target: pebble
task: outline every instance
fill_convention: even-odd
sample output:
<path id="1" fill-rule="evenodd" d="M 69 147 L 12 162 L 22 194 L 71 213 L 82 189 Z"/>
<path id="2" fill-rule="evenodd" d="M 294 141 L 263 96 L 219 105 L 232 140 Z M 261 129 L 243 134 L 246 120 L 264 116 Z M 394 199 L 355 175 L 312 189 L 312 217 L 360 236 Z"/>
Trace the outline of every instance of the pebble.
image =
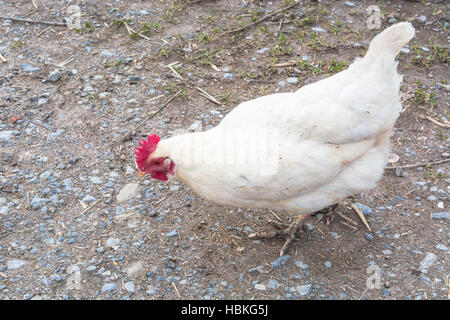
<path id="1" fill-rule="evenodd" d="M 226 73 L 224 73 L 223 77 L 224 79 L 233 80 L 233 74 L 228 72 Z"/>
<path id="2" fill-rule="evenodd" d="M 256 53 L 261 54 L 263 54 L 270 51 L 270 49 L 268 48 L 264 48 L 257 50 Z"/>
<path id="3" fill-rule="evenodd" d="M 122 188 L 117 196 L 117 202 L 120 203 L 131 199 L 136 197 L 138 193 L 139 188 L 139 184 L 135 183 L 128 183 Z"/>
<path id="4" fill-rule="evenodd" d="M 16 131 L 0 131 L 0 142 L 10 142 L 10 140 L 12 137 L 12 136 L 16 134 Z"/>
<path id="5" fill-rule="evenodd" d="M 309 266 L 301 261 L 297 260 L 299 261 L 295 261 L 295 265 L 299 268 L 303 270 L 305 270 L 309 268 Z"/>
<path id="6" fill-rule="evenodd" d="M 279 257 L 271 263 L 272 268 L 281 268 L 282 265 L 288 261 L 291 257 L 291 255 L 287 254 L 284 255 Z"/>
<path id="7" fill-rule="evenodd" d="M 300 296 L 304 296 L 309 294 L 311 289 L 311 285 L 309 284 L 304 284 L 306 285 L 301 285 L 296 287 L 296 289 Z"/>
<path id="8" fill-rule="evenodd" d="M 374 240 L 374 236 L 373 235 L 369 233 L 365 233 L 365 238 L 370 241 L 373 241 Z"/>
<path id="9" fill-rule="evenodd" d="M 331 268 L 332 265 L 331 262 L 327 261 L 324 263 L 325 267 L 330 268 Z"/>
<path id="10" fill-rule="evenodd" d="M 28 64 L 24 64 L 22 65 L 23 71 L 28 72 L 36 72 L 40 70 L 40 68 L 38 67 L 32 67 L 32 66 Z"/>
<path id="11" fill-rule="evenodd" d="M 255 289 L 262 291 L 266 290 L 266 286 L 263 284 L 258 283 L 254 285 Z"/>
<path id="12" fill-rule="evenodd" d="M 174 237 L 178 235 L 178 233 L 176 229 L 175 229 L 171 231 L 166 234 L 167 237 Z"/>
<path id="13" fill-rule="evenodd" d="M 402 48 L 401 51 L 403 53 L 408 54 L 412 51 L 410 49 L 406 48 Z"/>
<path id="14" fill-rule="evenodd" d="M 373 210 L 369 207 L 368 206 L 357 202 L 356 204 L 355 202 L 355 206 L 357 206 L 360 210 L 361 208 L 362 213 L 367 216 L 371 216 L 373 214 Z"/>
<path id="15" fill-rule="evenodd" d="M 131 293 L 135 293 L 135 285 L 134 281 L 131 281 L 124 283 L 124 286 L 127 291 Z"/>
<path id="16" fill-rule="evenodd" d="M 311 30 L 315 32 L 319 32 L 323 33 L 327 31 L 322 28 L 316 27 L 312 27 Z"/>
<path id="17" fill-rule="evenodd" d="M 49 75 L 46 80 L 51 82 L 55 82 L 59 80 L 62 76 L 62 72 L 58 69 L 54 69 Z"/>
<path id="18" fill-rule="evenodd" d="M 104 181 L 100 178 L 95 176 L 89 176 L 89 181 L 90 179 L 91 183 L 96 184 L 102 184 L 103 182 Z"/>
<path id="19" fill-rule="evenodd" d="M 114 283 L 107 283 L 103 285 L 101 290 L 103 294 L 104 293 L 111 292 L 117 290 L 117 285 Z"/>
<path id="20" fill-rule="evenodd" d="M 106 58 L 113 57 L 111 56 L 115 55 L 108 50 L 105 50 L 101 52 L 100 56 Z"/>
<path id="21" fill-rule="evenodd" d="M 7 266 L 8 270 L 13 270 L 18 269 L 24 266 L 26 263 L 25 261 L 17 259 L 12 259 L 14 260 L 10 260 L 7 262 Z"/>
<path id="22" fill-rule="evenodd" d="M 277 289 L 281 285 L 277 280 L 271 279 L 270 281 L 269 279 L 268 286 L 271 289 Z"/>
<path id="23" fill-rule="evenodd" d="M 189 126 L 188 131 L 193 132 L 197 132 L 202 131 L 202 121 L 196 120 L 198 121 L 196 121 Z"/>
<path id="24" fill-rule="evenodd" d="M 434 253 L 428 252 L 426 252 L 426 256 L 425 257 L 420 263 L 419 270 L 423 273 L 427 274 L 428 270 L 431 266 L 433 263 L 437 261 L 437 257 Z"/>
<path id="25" fill-rule="evenodd" d="M 421 15 L 417 17 L 417 21 L 418 20 L 424 23 L 425 22 L 427 21 L 427 17 L 423 15 Z"/>
<path id="26" fill-rule="evenodd" d="M 446 251 L 444 252 L 448 251 L 447 245 L 446 247 L 444 244 L 439 243 L 438 245 L 437 243 L 436 247 L 435 245 L 436 249 L 443 251 Z"/>
<path id="27" fill-rule="evenodd" d="M 446 219 L 450 220 L 450 212 L 439 212 L 435 213 L 432 213 L 431 216 L 432 218 L 437 219 Z"/>
<path id="28" fill-rule="evenodd" d="M 345 4 L 346 5 L 353 8 L 356 6 L 355 3 L 348 1 L 346 1 Z"/>
<path id="29" fill-rule="evenodd" d="M 287 80 L 288 83 L 293 84 L 297 84 L 298 82 L 298 78 L 296 77 L 289 77 Z"/>

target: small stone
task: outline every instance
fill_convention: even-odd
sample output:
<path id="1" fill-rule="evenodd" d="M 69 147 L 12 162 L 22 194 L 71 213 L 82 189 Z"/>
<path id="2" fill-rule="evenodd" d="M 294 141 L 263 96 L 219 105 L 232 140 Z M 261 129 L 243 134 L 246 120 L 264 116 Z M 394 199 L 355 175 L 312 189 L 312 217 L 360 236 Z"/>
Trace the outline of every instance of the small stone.
<path id="1" fill-rule="evenodd" d="M 94 176 L 89 176 L 89 181 L 90 179 L 91 183 L 96 184 L 102 184 L 103 182 L 101 178 Z"/>
<path id="2" fill-rule="evenodd" d="M 133 167 L 127 166 L 126 169 L 126 175 L 131 175 L 135 174 L 135 169 L 131 168 Z"/>
<path id="3" fill-rule="evenodd" d="M 114 54 L 107 50 L 105 50 L 101 52 L 101 57 L 103 57 L 108 58 L 113 56 Z"/>
<path id="4" fill-rule="evenodd" d="M 396 168 L 395 171 L 395 175 L 399 177 L 403 177 L 405 176 L 405 172 L 404 172 L 403 168 Z"/>
<path id="5" fill-rule="evenodd" d="M 10 260 L 7 262 L 7 266 L 8 270 L 11 270 L 18 269 L 24 266 L 26 263 L 25 261 L 17 259 L 12 259 L 14 260 Z"/>
<path id="6" fill-rule="evenodd" d="M 370 241 L 373 241 L 374 239 L 373 235 L 369 233 L 365 233 L 365 238 Z"/>
<path id="7" fill-rule="evenodd" d="M 116 250 L 117 250 L 118 247 L 119 249 L 120 239 L 114 238 L 109 238 L 106 242 L 105 246 L 107 247 L 111 247 Z"/>
<path id="8" fill-rule="evenodd" d="M 86 196 L 82 198 L 82 201 L 86 203 L 88 203 L 96 201 L 96 198 L 93 197 L 89 195 L 86 195 Z"/>
<path id="9" fill-rule="evenodd" d="M 367 216 L 368 216 L 372 215 L 373 211 L 371 208 L 366 205 L 362 204 L 357 202 L 356 204 L 355 202 L 355 206 L 357 206 L 360 210 L 361 208 L 362 213 Z"/>
<path id="10" fill-rule="evenodd" d="M 23 71 L 28 72 L 35 72 L 40 70 L 40 68 L 38 67 L 32 67 L 32 66 L 28 64 L 24 64 L 22 65 Z"/>
<path id="11" fill-rule="evenodd" d="M 345 4 L 346 5 L 353 8 L 356 6 L 355 3 L 348 1 L 346 1 Z"/>
<path id="12" fill-rule="evenodd" d="M 266 286 L 264 284 L 260 284 L 258 283 L 254 285 L 255 289 L 262 291 L 265 291 L 266 290 Z"/>
<path id="13" fill-rule="evenodd" d="M 305 270 L 309 268 L 309 266 L 301 261 L 296 261 L 295 264 L 297 267 L 303 270 Z"/>
<path id="14" fill-rule="evenodd" d="M 115 291 L 117 289 L 117 285 L 114 283 L 108 283 L 104 285 L 103 286 L 101 290 L 103 294 L 104 293 Z"/>
<path id="15" fill-rule="evenodd" d="M 138 262 L 134 262 L 130 267 L 128 267 L 126 271 L 128 276 L 131 277 L 135 276 L 137 274 L 142 270 L 143 270 L 144 264 L 142 261 L 136 261 Z"/>
<path id="16" fill-rule="evenodd" d="M 401 51 L 403 53 L 408 54 L 412 51 L 410 49 L 406 48 L 402 48 Z"/>
<path id="17" fill-rule="evenodd" d="M 135 285 L 134 281 L 131 281 L 124 283 L 124 286 L 127 291 L 131 293 L 135 293 Z"/>
<path id="18" fill-rule="evenodd" d="M 14 131 L 0 131 L 0 142 L 10 142 L 10 140 L 14 134 Z"/>
<path id="19" fill-rule="evenodd" d="M 268 286 L 271 289 L 277 289 L 280 285 L 280 284 L 277 280 L 271 279 L 270 281 L 269 279 Z"/>
<path id="20" fill-rule="evenodd" d="M 129 200 L 137 196 L 139 187 L 139 184 L 135 183 L 128 183 L 130 184 L 126 184 L 120 191 L 117 197 L 117 202 L 121 203 L 122 202 Z"/>
<path id="21" fill-rule="evenodd" d="M 43 105 L 47 104 L 48 100 L 45 98 L 40 98 L 38 101 L 37 105 L 39 106 L 43 106 Z"/>
<path id="22" fill-rule="evenodd" d="M 446 247 L 444 244 L 439 243 L 438 245 L 437 243 L 436 247 L 435 245 L 436 249 L 443 251 L 446 251 L 444 252 L 448 251 L 447 245 Z"/>
<path id="23" fill-rule="evenodd" d="M 142 79 L 138 76 L 129 76 L 127 79 L 128 82 L 132 84 L 139 82 Z"/>
<path id="24" fill-rule="evenodd" d="M 312 27 L 311 30 L 315 32 L 319 32 L 323 33 L 327 31 L 322 28 L 316 27 Z"/>
<path id="25" fill-rule="evenodd" d="M 324 263 L 325 267 L 330 268 L 331 268 L 332 265 L 330 261 L 327 261 Z"/>
<path id="26" fill-rule="evenodd" d="M 178 233 L 176 229 L 175 229 L 171 231 L 166 234 L 167 237 L 174 237 L 178 235 Z"/>
<path id="27" fill-rule="evenodd" d="M 437 219 L 446 219 L 450 220 L 450 212 L 439 212 L 435 213 L 432 213 L 431 216 L 432 218 Z"/>
<path id="28" fill-rule="evenodd" d="M 293 84 L 297 84 L 298 82 L 298 78 L 296 77 L 289 77 L 287 80 L 288 83 Z"/>
<path id="29" fill-rule="evenodd" d="M 224 79 L 233 80 L 233 74 L 228 72 L 224 74 L 223 77 Z"/>
<path id="30" fill-rule="evenodd" d="M 309 294 L 309 293 L 311 289 L 311 285 L 309 284 L 305 284 L 307 285 L 301 285 L 296 287 L 296 289 L 300 296 L 304 296 L 308 294 Z"/>
<path id="31" fill-rule="evenodd" d="M 420 263 L 419 269 L 421 272 L 426 274 L 428 270 L 429 267 L 437 260 L 437 256 L 433 253 L 429 252 L 426 252 L 426 256 L 425 257 Z"/>
<path id="32" fill-rule="evenodd" d="M 198 121 L 196 121 L 189 126 L 188 131 L 193 132 L 197 132 L 202 131 L 202 121 L 196 120 Z"/>
<path id="33" fill-rule="evenodd" d="M 423 15 L 421 15 L 417 17 L 417 21 L 418 20 L 424 23 L 425 22 L 427 21 L 427 17 Z"/>
<path id="34" fill-rule="evenodd" d="M 54 69 L 49 75 L 46 80 L 51 82 L 55 82 L 59 80 L 62 76 L 62 72 L 58 69 Z"/>
<path id="35" fill-rule="evenodd" d="M 270 51 L 270 49 L 268 48 L 264 48 L 257 50 L 256 53 L 261 54 L 263 54 Z"/>
<path id="36" fill-rule="evenodd" d="M 273 269 L 274 268 L 281 268 L 281 266 L 291 258 L 291 255 L 287 254 L 284 255 L 279 257 L 271 263 Z"/>

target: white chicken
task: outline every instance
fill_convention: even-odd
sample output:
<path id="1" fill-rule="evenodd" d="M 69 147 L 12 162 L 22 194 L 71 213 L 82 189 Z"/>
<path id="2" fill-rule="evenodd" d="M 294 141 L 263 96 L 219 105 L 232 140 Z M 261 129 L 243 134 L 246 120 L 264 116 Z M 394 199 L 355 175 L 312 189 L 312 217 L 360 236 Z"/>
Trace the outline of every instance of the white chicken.
<path id="1" fill-rule="evenodd" d="M 178 135 L 159 142 L 159 137 L 155 134 L 139 142 L 140 147 L 136 147 L 136 161 L 140 176 L 149 173 L 155 179 L 167 180 L 170 173 L 201 196 L 215 203 L 231 206 L 278 209 L 299 217 L 289 228 L 269 233 L 257 233 L 249 236 L 258 237 L 284 235 L 286 240 L 281 251 L 282 256 L 293 239 L 304 218 L 351 195 L 370 190 L 382 176 L 390 149 L 390 137 L 392 129 L 401 109 L 399 90 L 402 77 L 397 73 L 395 57 L 400 50 L 414 35 L 415 31 L 411 24 L 403 22 L 389 27 L 373 39 L 365 56 L 356 60 L 345 70 L 330 77 L 303 87 L 293 93 L 280 93 L 268 95 L 242 103 L 223 118 L 219 125 L 207 131 Z"/>

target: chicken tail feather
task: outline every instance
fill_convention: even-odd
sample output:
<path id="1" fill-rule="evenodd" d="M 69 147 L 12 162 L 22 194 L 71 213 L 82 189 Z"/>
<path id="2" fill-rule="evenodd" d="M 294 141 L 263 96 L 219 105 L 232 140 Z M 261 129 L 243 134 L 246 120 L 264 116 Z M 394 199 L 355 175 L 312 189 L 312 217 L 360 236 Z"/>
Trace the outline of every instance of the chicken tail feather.
<path id="1" fill-rule="evenodd" d="M 376 59 L 380 57 L 385 58 L 394 59 L 404 45 L 409 42 L 409 40 L 413 38 L 415 34 L 415 30 L 411 23 L 407 22 L 402 22 L 394 25 L 388 28 L 376 36 L 371 42 L 366 57 L 370 58 L 370 60 Z"/>

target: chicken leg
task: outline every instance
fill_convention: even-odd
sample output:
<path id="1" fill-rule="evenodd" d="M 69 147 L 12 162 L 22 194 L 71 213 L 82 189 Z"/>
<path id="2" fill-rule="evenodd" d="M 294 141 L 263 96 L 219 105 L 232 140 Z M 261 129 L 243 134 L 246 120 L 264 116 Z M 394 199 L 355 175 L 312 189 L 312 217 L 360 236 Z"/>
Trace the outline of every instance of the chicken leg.
<path id="1" fill-rule="evenodd" d="M 255 238 L 259 239 L 264 238 L 268 239 L 273 238 L 280 236 L 284 237 L 285 241 L 280 252 L 280 256 L 283 256 L 287 249 L 295 239 L 297 233 L 302 227 L 307 219 L 305 218 L 311 217 L 311 214 L 305 215 L 299 214 L 295 221 L 290 225 L 273 221 L 272 219 L 268 221 L 280 230 L 275 231 L 261 232 L 257 232 L 253 233 L 248 236 L 250 238 Z"/>

